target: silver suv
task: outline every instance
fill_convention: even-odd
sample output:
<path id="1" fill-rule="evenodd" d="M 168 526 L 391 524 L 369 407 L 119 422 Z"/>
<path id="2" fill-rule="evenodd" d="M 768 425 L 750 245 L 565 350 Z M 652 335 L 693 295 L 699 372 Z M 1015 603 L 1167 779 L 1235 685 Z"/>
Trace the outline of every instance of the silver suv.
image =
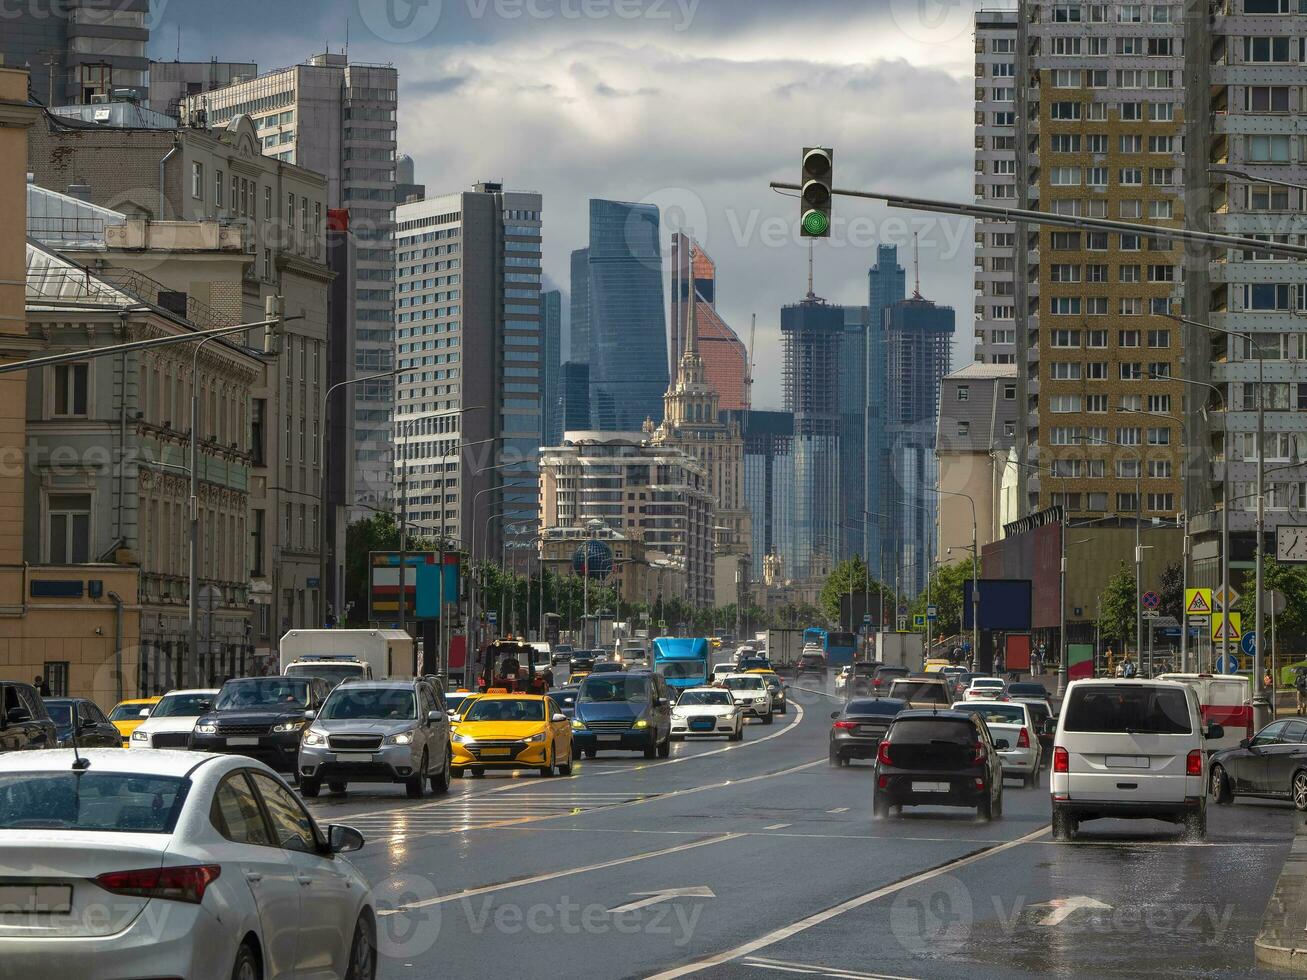
<path id="1" fill-rule="evenodd" d="M 349 782 L 404 783 L 409 797 L 422 797 L 428 780 L 433 793 L 444 793 L 449 787 L 451 759 L 449 721 L 439 690 L 427 680 L 358 681 L 346 680 L 334 689 L 304 733 L 299 752 L 300 792 L 306 797 L 317 797 L 324 782 L 334 792 L 344 792 Z"/>

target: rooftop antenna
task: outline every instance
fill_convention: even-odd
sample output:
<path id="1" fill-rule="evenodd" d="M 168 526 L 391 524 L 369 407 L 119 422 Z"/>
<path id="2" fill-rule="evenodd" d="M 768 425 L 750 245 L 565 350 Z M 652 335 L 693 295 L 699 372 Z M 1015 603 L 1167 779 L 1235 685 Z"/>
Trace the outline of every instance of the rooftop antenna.
<path id="1" fill-rule="evenodd" d="M 90 768 L 90 760 L 80 755 L 80 750 L 78 742 L 78 730 L 80 726 L 80 716 L 77 702 L 73 701 L 70 707 L 70 715 L 72 726 L 71 742 L 74 753 L 74 760 L 72 768 L 75 772 L 82 772 Z"/>
<path id="2" fill-rule="evenodd" d="M 808 274 L 808 281 L 807 300 L 813 300 L 817 299 L 814 292 L 814 245 L 815 239 L 809 239 Z"/>
<path id="3" fill-rule="evenodd" d="M 180 24 L 178 24 L 177 31 L 177 44 L 176 61 L 180 62 L 181 40 L 181 29 Z"/>
<path id="4" fill-rule="evenodd" d="M 919 259 L 919 246 L 918 235 L 915 231 L 913 234 L 914 254 L 914 287 L 913 298 L 919 300 L 922 298 L 920 292 Z"/>
<path id="5" fill-rule="evenodd" d="M 348 59 L 348 54 L 350 35 L 351 19 L 347 17 L 346 24 L 344 54 L 347 61 Z"/>
<path id="6" fill-rule="evenodd" d="M 751 317 L 751 325 L 749 346 L 747 354 L 747 365 L 745 400 L 745 407 L 746 417 L 751 408 L 752 392 L 756 362 L 755 354 L 756 332 L 756 312 Z"/>

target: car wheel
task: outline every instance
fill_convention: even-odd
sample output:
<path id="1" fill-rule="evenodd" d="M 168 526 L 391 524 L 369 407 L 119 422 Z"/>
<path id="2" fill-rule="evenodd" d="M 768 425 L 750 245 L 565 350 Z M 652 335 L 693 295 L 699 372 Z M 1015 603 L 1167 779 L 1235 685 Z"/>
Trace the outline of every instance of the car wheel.
<path id="1" fill-rule="evenodd" d="M 774 715 L 772 711 L 770 711 L 763 717 L 763 725 L 772 725 L 774 721 Z"/>
<path id="2" fill-rule="evenodd" d="M 259 980 L 261 973 L 259 960 L 252 947 L 247 943 L 242 943 L 237 952 L 231 976 L 233 980 Z"/>
<path id="3" fill-rule="evenodd" d="M 669 737 L 659 746 L 657 754 L 661 758 L 666 758 L 670 756 L 671 746 L 670 734 Z"/>
<path id="4" fill-rule="evenodd" d="M 1052 814 L 1051 836 L 1054 841 L 1067 842 L 1074 840 L 1076 830 L 1076 821 L 1066 811 L 1055 807 Z"/>
<path id="5" fill-rule="evenodd" d="M 301 781 L 299 789 L 301 796 L 308 798 L 315 798 L 319 796 L 321 785 L 320 780 L 309 777 L 304 777 Z"/>
<path id="6" fill-rule="evenodd" d="M 977 815 L 980 820 L 985 821 L 989 821 L 993 819 L 995 815 L 994 810 L 994 801 L 992 801 L 987 792 L 985 796 L 980 802 L 977 807 Z"/>
<path id="7" fill-rule="evenodd" d="M 1183 836 L 1185 840 L 1193 842 L 1203 841 L 1206 836 L 1206 815 L 1204 809 L 1190 810 L 1184 814 L 1183 829 Z"/>
<path id="8" fill-rule="evenodd" d="M 450 754 L 447 750 L 442 768 L 439 772 L 430 777 L 430 786 L 432 794 L 437 795 L 447 792 L 450 787 L 452 762 Z"/>
<path id="9" fill-rule="evenodd" d="M 485 768 L 478 766 L 470 769 L 471 773 L 474 778 L 483 778 L 485 775 Z"/>
<path id="10" fill-rule="evenodd" d="M 655 759 L 658 753 L 658 747 L 656 743 L 651 744 L 643 749 L 643 754 L 646 759 Z"/>
<path id="11" fill-rule="evenodd" d="M 1300 812 L 1307 811 L 1307 772 L 1299 771 L 1294 775 L 1291 787 L 1291 796 L 1294 809 Z"/>
<path id="12" fill-rule="evenodd" d="M 732 739 L 736 741 L 742 741 L 744 737 L 743 721 L 741 721 L 732 736 Z"/>
<path id="13" fill-rule="evenodd" d="M 597 758 L 597 749 L 584 749 L 583 752 L 584 757 L 588 759 L 593 759 Z"/>
<path id="14" fill-rule="evenodd" d="M 1233 799 L 1229 778 L 1221 765 L 1216 765 L 1212 767 L 1211 780 L 1211 796 L 1213 801 L 1218 804 L 1225 805 L 1230 804 Z"/>
<path id="15" fill-rule="evenodd" d="M 375 929 L 370 916 L 365 911 L 359 917 L 354 934 L 346 976 L 346 980 L 374 980 L 376 973 L 376 950 Z"/>
<path id="16" fill-rule="evenodd" d="M 428 758 L 424 750 L 420 765 L 415 775 L 405 780 L 406 795 L 410 798 L 421 798 L 424 794 L 427 777 L 426 773 L 428 766 Z"/>
<path id="17" fill-rule="evenodd" d="M 343 782 L 333 782 L 328 784 L 329 786 L 329 790 L 334 794 L 342 794 L 346 792 L 347 788 L 347 784 Z"/>
<path id="18" fill-rule="evenodd" d="M 842 765 L 842 761 L 838 752 L 832 748 L 829 752 L 829 765 L 832 767 L 838 767 Z"/>
<path id="19" fill-rule="evenodd" d="M 887 798 L 878 793 L 873 796 L 873 817 L 880 819 L 885 819 L 889 817 L 890 811 L 890 805 Z"/>
<path id="20" fill-rule="evenodd" d="M 558 764 L 557 769 L 558 773 L 563 776 L 570 776 L 572 772 L 573 748 L 569 743 L 569 749 L 566 763 L 562 763 Z"/>
<path id="21" fill-rule="evenodd" d="M 539 768 L 539 773 L 541 777 L 551 777 L 554 772 L 554 766 L 555 758 L 549 757 L 551 758 L 547 758 L 547 764 Z M 551 756 L 555 756 L 557 754 L 551 751 Z"/>

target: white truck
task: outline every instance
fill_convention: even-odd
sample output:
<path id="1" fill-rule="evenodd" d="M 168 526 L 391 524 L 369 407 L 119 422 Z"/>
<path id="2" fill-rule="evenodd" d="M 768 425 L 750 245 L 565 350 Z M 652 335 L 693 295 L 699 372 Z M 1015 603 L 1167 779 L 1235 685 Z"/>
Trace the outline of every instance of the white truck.
<path id="1" fill-rule="evenodd" d="M 795 629 L 774 629 L 766 631 L 763 648 L 774 670 L 792 669 L 797 663 L 803 648 L 803 631 Z"/>
<path id="2" fill-rule="evenodd" d="M 337 629 L 304 629 L 288 631 L 281 639 L 279 646 L 281 674 L 288 676 L 304 676 L 319 677 L 335 685 L 346 678 L 374 679 L 413 676 L 415 642 L 407 632 L 399 630 Z"/>
<path id="3" fill-rule="evenodd" d="M 921 671 L 924 665 L 923 652 L 923 636 L 918 633 L 887 632 L 879 634 L 880 648 L 877 652 L 876 659 L 886 666 L 903 666 L 912 671 Z"/>

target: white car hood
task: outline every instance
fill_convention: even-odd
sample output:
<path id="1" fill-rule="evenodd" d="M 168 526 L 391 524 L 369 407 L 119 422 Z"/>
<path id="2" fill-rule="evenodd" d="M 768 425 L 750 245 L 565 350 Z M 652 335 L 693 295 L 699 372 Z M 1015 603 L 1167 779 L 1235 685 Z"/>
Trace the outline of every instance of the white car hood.
<path id="1" fill-rule="evenodd" d="M 736 709 L 736 705 L 701 705 L 679 706 L 673 709 L 673 717 L 682 718 L 709 715 L 720 717 L 733 715 Z"/>
<path id="2" fill-rule="evenodd" d="M 162 718 L 148 719 L 136 730 L 150 734 L 190 732 L 194 729 L 199 716 L 167 716 Z"/>

